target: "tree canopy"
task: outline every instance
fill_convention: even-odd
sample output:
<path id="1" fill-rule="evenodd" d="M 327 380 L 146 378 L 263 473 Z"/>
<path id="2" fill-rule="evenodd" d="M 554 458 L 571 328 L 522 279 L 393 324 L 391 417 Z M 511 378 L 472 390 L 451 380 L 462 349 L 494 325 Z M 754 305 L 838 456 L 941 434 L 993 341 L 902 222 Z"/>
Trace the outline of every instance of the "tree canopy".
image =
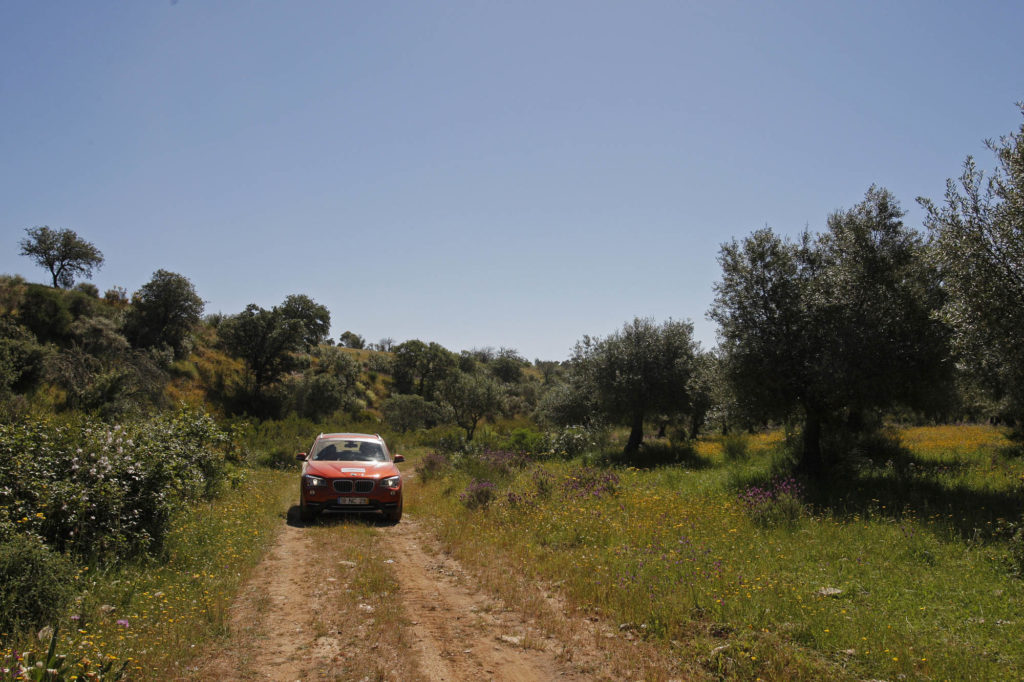
<path id="1" fill-rule="evenodd" d="M 243 312 L 225 319 L 219 327 L 219 335 L 228 351 L 245 362 L 254 398 L 258 399 L 263 391 L 293 365 L 292 354 L 302 349 L 304 342 L 304 328 L 300 321 L 286 316 L 278 307 L 266 310 L 255 304 L 249 304 Z"/>
<path id="2" fill-rule="evenodd" d="M 161 269 L 154 273 L 152 279 L 133 295 L 131 307 L 125 318 L 125 334 L 135 347 L 157 347 L 164 344 L 172 349 L 177 358 L 187 354 L 189 337 L 193 328 L 200 320 L 204 306 L 191 281 L 182 275 Z"/>
<path id="3" fill-rule="evenodd" d="M 433 402 L 439 388 L 456 366 L 456 358 L 451 352 L 436 342 L 427 344 L 417 339 L 413 339 L 394 346 L 394 367 L 393 371 L 396 390 L 401 393 L 413 393 Z"/>
<path id="4" fill-rule="evenodd" d="M 969 376 L 989 394 L 1001 412 L 1018 420 L 1024 420 L 1024 127 L 1023 123 L 1018 132 L 987 143 L 1000 164 L 988 180 L 968 156 L 958 183 L 948 180 L 944 204 L 938 206 L 926 199 L 918 199 L 928 212 L 926 222 L 931 238 L 931 253 L 947 298 L 941 310 L 942 318 L 952 327 L 954 351 Z"/>
<path id="5" fill-rule="evenodd" d="M 441 388 L 441 395 L 444 407 L 448 410 L 454 423 L 465 430 L 467 442 L 472 440 L 476 429 L 482 419 L 495 417 L 504 411 L 506 403 L 506 393 L 500 382 L 492 376 L 482 372 L 470 373 L 455 370 Z"/>
<path id="6" fill-rule="evenodd" d="M 670 320 L 660 325 L 647 318 L 636 318 L 620 330 L 603 339 L 586 336 L 576 345 L 571 362 L 572 383 L 576 391 L 592 397 L 596 409 L 611 422 L 622 423 L 632 428 L 625 449 L 626 453 L 636 451 L 642 442 L 644 419 L 657 413 L 677 415 L 685 414 L 690 408 L 689 384 L 698 348 L 692 337 L 692 323 Z"/>
<path id="7" fill-rule="evenodd" d="M 344 331 L 339 337 L 339 345 L 351 349 L 365 349 L 365 338 L 355 332 L 349 331 Z"/>
<path id="8" fill-rule="evenodd" d="M 797 243 L 784 240 L 769 229 L 759 230 L 742 242 L 723 244 L 719 259 L 723 270 L 722 280 L 715 285 L 716 298 L 708 316 L 720 324 L 724 372 L 744 413 L 764 418 L 803 417 L 804 441 L 801 465 L 808 473 L 821 474 L 830 467 L 821 450 L 821 430 L 839 420 L 858 421 L 866 411 L 897 405 L 925 406 L 951 377 L 946 357 L 946 328 L 931 317 L 940 300 L 933 274 L 926 265 L 922 237 L 904 226 L 900 206 L 888 191 L 873 186 L 855 208 L 830 215 L 826 232 L 816 236 L 805 232 Z"/>
<path id="9" fill-rule="evenodd" d="M 331 322 L 330 313 L 326 306 L 317 303 L 309 296 L 302 294 L 294 294 L 287 297 L 277 309 L 284 318 L 299 322 L 302 329 L 302 339 L 307 348 L 313 348 L 325 341 L 330 331 Z"/>
<path id="10" fill-rule="evenodd" d="M 52 286 L 56 288 L 71 288 L 74 284 L 76 276 L 91 277 L 94 268 L 98 269 L 104 262 L 104 256 L 95 246 L 81 238 L 73 231 L 69 229 L 54 230 L 47 226 L 39 226 L 25 229 L 28 236 L 20 242 L 21 254 L 29 257 L 42 267 L 48 269 L 52 277 Z"/>

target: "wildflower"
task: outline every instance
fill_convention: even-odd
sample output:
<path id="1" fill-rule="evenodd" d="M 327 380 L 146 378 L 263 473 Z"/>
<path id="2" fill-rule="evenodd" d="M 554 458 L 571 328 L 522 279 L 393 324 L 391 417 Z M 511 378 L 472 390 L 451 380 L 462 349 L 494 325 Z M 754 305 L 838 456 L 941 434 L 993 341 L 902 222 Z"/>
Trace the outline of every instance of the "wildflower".
<path id="1" fill-rule="evenodd" d="M 127 628 L 130 624 L 128 620 L 126 619 L 118 619 L 116 622 L 117 625 Z"/>

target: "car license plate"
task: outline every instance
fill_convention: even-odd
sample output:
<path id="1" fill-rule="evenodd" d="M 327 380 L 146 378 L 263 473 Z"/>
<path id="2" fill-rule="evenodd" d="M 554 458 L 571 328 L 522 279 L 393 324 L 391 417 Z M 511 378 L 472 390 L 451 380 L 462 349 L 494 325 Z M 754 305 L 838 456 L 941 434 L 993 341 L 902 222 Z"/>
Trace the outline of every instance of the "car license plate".
<path id="1" fill-rule="evenodd" d="M 368 498 L 350 497 L 338 497 L 338 505 L 367 505 L 369 502 Z"/>

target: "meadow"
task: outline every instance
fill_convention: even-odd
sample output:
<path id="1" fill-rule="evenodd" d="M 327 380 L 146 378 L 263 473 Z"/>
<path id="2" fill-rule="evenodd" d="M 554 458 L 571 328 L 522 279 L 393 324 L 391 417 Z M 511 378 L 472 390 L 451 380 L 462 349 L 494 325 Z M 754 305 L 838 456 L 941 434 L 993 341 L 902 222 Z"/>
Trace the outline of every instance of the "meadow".
<path id="1" fill-rule="evenodd" d="M 1024 497 L 1024 459 L 1002 431 L 985 425 L 906 428 L 848 455 L 849 463 L 837 477 L 814 485 L 778 474 L 784 446 L 782 433 L 703 440 L 677 465 L 645 468 L 593 466 L 593 458 L 536 459 L 505 452 L 451 457 L 430 453 L 419 460 L 422 485 L 413 490 L 411 511 L 432 523 L 448 549 L 513 601 L 522 582 L 556 585 L 572 608 L 618 624 L 621 631 L 664 645 L 679 672 L 742 679 L 1019 679 L 1024 677 L 1020 521 Z"/>

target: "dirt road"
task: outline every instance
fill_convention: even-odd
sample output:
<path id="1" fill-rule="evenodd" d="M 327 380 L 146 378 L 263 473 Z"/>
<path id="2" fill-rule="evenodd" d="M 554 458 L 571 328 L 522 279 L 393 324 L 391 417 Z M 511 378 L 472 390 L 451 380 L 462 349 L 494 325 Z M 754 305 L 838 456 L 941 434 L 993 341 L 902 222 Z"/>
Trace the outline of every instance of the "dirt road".
<path id="1" fill-rule="evenodd" d="M 541 623 L 512 609 L 480 588 L 455 560 L 438 551 L 428 531 L 410 515 L 395 526 L 355 520 L 304 526 L 296 521 L 293 509 L 272 550 L 258 567 L 231 610 L 229 636 L 189 669 L 189 680 L 270 680 L 288 682 L 296 680 L 561 680 L 621 678 L 602 666 L 615 655 L 608 645 L 629 645 L 605 627 L 560 616 Z M 330 546 L 349 547 L 351 559 L 340 559 Z"/>

